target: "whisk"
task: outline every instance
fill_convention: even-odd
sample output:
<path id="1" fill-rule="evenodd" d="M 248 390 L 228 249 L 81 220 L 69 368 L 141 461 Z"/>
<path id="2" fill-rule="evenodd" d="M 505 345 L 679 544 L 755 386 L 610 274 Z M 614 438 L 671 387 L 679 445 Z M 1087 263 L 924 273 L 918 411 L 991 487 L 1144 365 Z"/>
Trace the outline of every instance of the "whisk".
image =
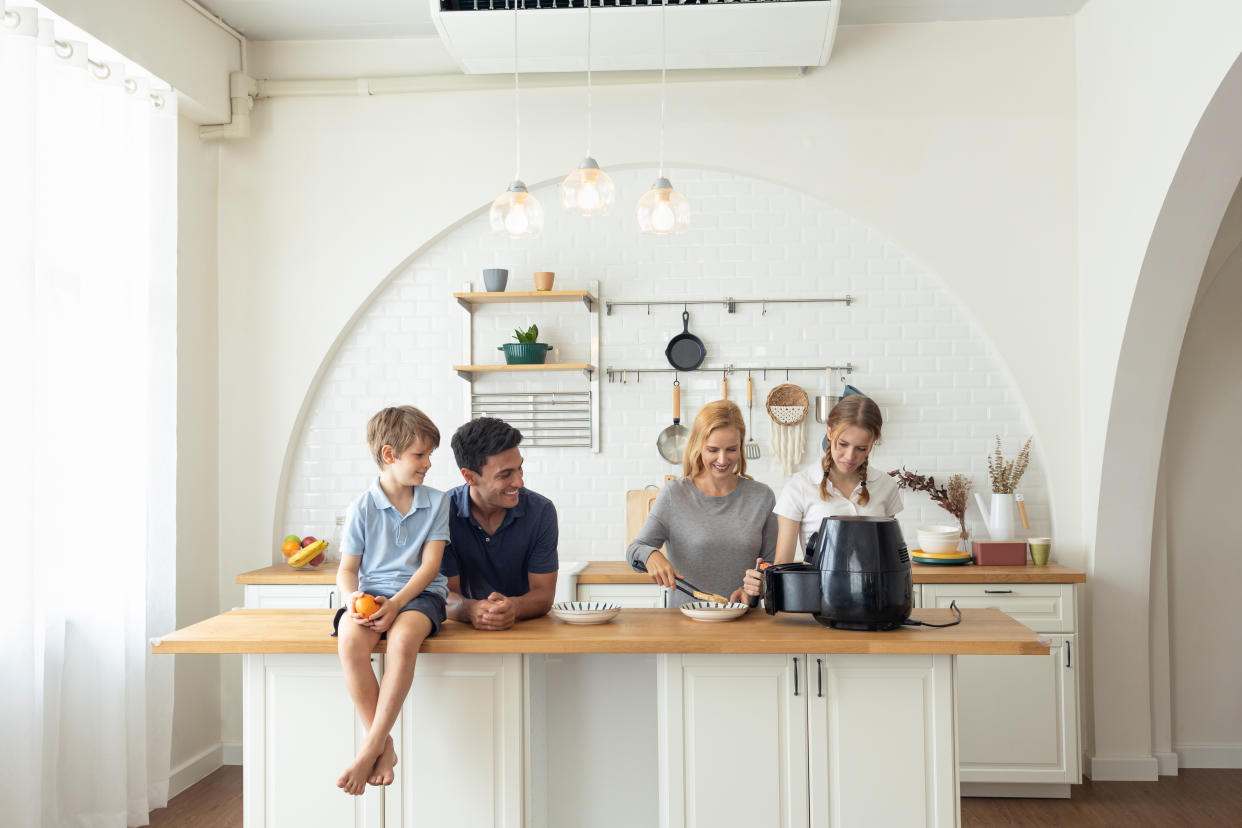
<path id="1" fill-rule="evenodd" d="M 753 433 L 753 377 L 748 373 L 747 382 L 748 417 L 747 432 L 747 439 L 744 445 L 745 457 L 752 460 L 760 458 L 760 445 L 755 441 Z"/>

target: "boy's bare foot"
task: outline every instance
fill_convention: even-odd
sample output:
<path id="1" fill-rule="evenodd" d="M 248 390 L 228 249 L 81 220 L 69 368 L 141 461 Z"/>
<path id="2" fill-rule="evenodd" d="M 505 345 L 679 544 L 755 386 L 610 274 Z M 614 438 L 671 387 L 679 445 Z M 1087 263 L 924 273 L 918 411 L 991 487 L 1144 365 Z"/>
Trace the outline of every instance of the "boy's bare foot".
<path id="1" fill-rule="evenodd" d="M 364 752 L 360 752 L 353 762 L 349 765 L 339 778 L 337 784 L 344 792 L 354 795 L 361 795 L 365 790 L 367 779 L 379 756 L 384 752 L 382 747 L 378 755 L 364 749 Z"/>
<path id="2" fill-rule="evenodd" d="M 376 760 L 367 781 L 371 785 L 385 786 L 392 784 L 395 778 L 394 769 L 398 759 L 391 736 L 386 739 L 384 749 Z"/>

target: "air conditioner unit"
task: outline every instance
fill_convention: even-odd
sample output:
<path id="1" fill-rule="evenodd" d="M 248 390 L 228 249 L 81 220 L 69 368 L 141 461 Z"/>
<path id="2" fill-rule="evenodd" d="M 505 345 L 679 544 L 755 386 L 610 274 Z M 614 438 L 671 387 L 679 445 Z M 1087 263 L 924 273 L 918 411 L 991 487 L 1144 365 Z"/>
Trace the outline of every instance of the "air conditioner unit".
<path id="1" fill-rule="evenodd" d="M 839 13 L 839 0 L 692 0 L 688 2 L 670 2 L 667 8 L 667 66 L 671 69 L 704 69 L 758 67 L 821 66 L 827 62 L 833 45 Z M 508 73 L 514 71 L 514 2 L 518 2 L 519 68 L 521 72 L 577 72 L 586 70 L 586 0 L 431 0 L 431 17 L 447 50 L 466 74 Z M 661 5 L 647 0 L 591 0 L 591 69 L 603 71 L 660 69 L 661 65 Z"/>

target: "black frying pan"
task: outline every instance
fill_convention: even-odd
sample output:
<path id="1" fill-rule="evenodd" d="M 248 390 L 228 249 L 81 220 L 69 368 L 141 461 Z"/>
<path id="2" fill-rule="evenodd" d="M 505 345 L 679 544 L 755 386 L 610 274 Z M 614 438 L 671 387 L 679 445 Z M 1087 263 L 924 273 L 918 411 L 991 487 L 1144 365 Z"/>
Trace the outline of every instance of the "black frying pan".
<path id="1" fill-rule="evenodd" d="M 681 371 L 691 371 L 697 369 L 705 359 L 706 350 L 702 341 L 688 330 L 689 311 L 683 311 L 683 332 L 674 336 L 669 342 L 666 348 L 666 358 L 672 367 Z"/>

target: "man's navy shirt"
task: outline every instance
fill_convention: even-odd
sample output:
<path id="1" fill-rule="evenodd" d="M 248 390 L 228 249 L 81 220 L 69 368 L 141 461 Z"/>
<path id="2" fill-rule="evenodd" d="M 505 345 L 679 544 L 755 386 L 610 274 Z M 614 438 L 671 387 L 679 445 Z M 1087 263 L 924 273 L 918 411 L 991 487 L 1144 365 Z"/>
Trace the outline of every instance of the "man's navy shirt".
<path id="1" fill-rule="evenodd" d="M 460 576 L 460 591 L 463 596 L 476 600 L 485 599 L 492 591 L 508 596 L 517 596 L 530 592 L 528 573 L 547 573 L 558 571 L 558 527 L 556 511 L 551 500 L 525 488 L 519 489 L 517 505 L 507 511 L 495 533 L 488 535 L 471 513 L 468 483 L 448 490 L 450 540 L 444 551 L 441 572 L 447 577 Z"/>

